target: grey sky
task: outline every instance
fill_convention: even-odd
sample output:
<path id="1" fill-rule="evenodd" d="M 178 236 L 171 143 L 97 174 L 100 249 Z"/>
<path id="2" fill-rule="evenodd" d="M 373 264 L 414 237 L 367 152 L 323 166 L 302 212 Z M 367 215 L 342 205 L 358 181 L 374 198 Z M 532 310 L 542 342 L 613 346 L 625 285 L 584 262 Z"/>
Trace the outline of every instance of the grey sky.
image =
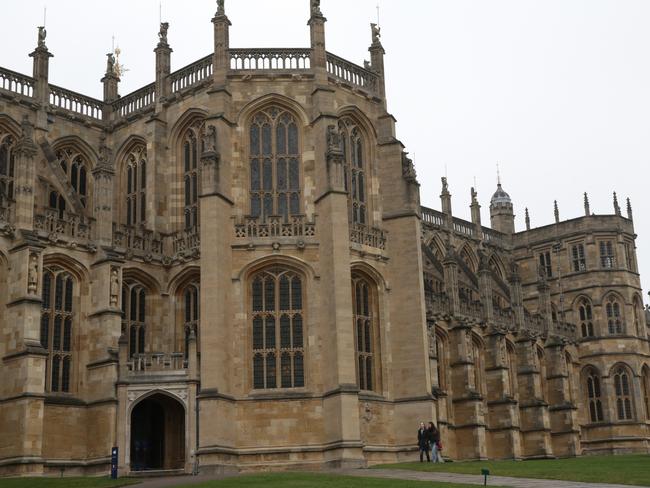
<path id="1" fill-rule="evenodd" d="M 589 192 L 593 213 L 612 213 L 612 191 L 617 190 L 622 208 L 628 195 L 635 210 L 639 262 L 644 284 L 650 284 L 650 206 L 648 198 L 650 147 L 650 2 L 639 0 L 381 0 L 380 19 L 386 56 L 389 109 L 398 120 L 398 136 L 415 157 L 424 205 L 439 208 L 440 178 L 447 171 L 456 215 L 469 219 L 469 189 L 476 178 L 485 223 L 489 223 L 488 202 L 496 184 L 496 162 L 500 162 L 503 185 L 514 200 L 518 231 L 523 228 L 524 207 L 529 207 L 533 226 L 553 222 L 553 200 L 558 200 L 562 220 L 583 214 L 582 193 Z M 128 69 L 119 91 L 124 95 L 154 80 L 154 48 L 157 41 L 159 0 L 110 1 L 48 0 L 47 5 L 48 48 L 56 56 L 51 60 L 50 78 L 53 83 L 100 98 L 102 76 L 113 33 L 123 53 L 121 59 Z M 226 9 L 231 22 L 231 45 L 235 47 L 308 47 L 308 0 L 226 0 Z M 212 52 L 212 16 L 217 8 L 214 0 L 163 0 L 163 20 L 170 22 L 169 39 L 173 49 L 172 69 L 179 68 Z M 321 8 L 327 19 L 327 49 L 360 65 L 368 56 L 369 22 L 377 20 L 376 0 L 322 0 Z M 42 24 L 44 1 L 23 0 L 3 3 L 4 28 L 0 31 L 0 66 L 31 74 L 31 59 L 26 56 L 36 45 L 36 26 Z"/>

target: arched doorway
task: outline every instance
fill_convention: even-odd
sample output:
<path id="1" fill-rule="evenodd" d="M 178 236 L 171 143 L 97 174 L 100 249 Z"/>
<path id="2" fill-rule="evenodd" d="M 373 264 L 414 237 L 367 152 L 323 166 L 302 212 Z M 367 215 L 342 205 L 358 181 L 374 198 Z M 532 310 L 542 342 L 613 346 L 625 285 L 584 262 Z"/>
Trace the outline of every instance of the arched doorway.
<path id="1" fill-rule="evenodd" d="M 183 469 L 185 460 L 185 411 L 183 405 L 169 396 L 157 393 L 139 402 L 133 409 L 131 415 L 130 467 L 132 471 Z"/>

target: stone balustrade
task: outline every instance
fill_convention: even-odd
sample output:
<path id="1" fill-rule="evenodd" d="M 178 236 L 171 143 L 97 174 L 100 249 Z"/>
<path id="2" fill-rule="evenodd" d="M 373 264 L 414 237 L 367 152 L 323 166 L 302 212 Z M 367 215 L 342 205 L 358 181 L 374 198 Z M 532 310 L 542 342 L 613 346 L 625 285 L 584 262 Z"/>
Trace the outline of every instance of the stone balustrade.
<path id="1" fill-rule="evenodd" d="M 347 85 L 365 90 L 372 93 L 376 93 L 378 88 L 379 80 L 379 76 L 374 72 L 366 69 L 328 52 L 327 55 L 327 72 L 334 80 Z"/>
<path id="2" fill-rule="evenodd" d="M 15 94 L 30 98 L 34 97 L 34 88 L 35 80 L 31 77 L 21 74 L 5 68 L 0 68 L 0 89 Z"/>
<path id="3" fill-rule="evenodd" d="M 34 229 L 44 234 L 50 240 L 55 242 L 60 240 L 77 241 L 88 241 L 92 238 L 91 230 L 92 232 L 91 220 L 68 212 L 63 212 L 53 209 L 46 209 L 41 213 L 34 214 Z"/>
<path id="4" fill-rule="evenodd" d="M 113 103 L 113 109 L 118 117 L 126 117 L 146 111 L 154 106 L 156 97 L 155 90 L 155 83 L 150 84 L 133 92 L 119 99 Z"/>
<path id="5" fill-rule="evenodd" d="M 172 252 L 174 256 L 185 257 L 196 255 L 200 252 L 200 232 L 198 228 L 192 228 L 194 229 L 185 230 L 175 233 L 170 236 L 172 248 Z"/>
<path id="6" fill-rule="evenodd" d="M 306 216 L 302 215 L 295 215 L 287 218 L 280 216 L 269 216 L 264 219 L 256 217 L 248 216 L 244 217 L 243 221 L 235 224 L 235 237 L 239 239 L 246 238 L 252 239 L 259 238 L 300 237 L 311 237 L 315 236 L 315 222 L 308 221 Z"/>
<path id="7" fill-rule="evenodd" d="M 129 226 L 113 224 L 113 244 L 116 248 L 121 249 L 135 253 L 152 256 L 157 255 L 162 255 L 163 251 L 163 241 L 159 234 L 147 229 Z"/>
<path id="8" fill-rule="evenodd" d="M 171 93 L 178 93 L 190 88 L 192 88 L 211 78 L 213 73 L 213 56 L 211 54 L 185 67 L 170 74 Z"/>
<path id="9" fill-rule="evenodd" d="M 183 353 L 141 353 L 132 355 L 126 366 L 130 375 L 153 373 L 167 373 L 177 371 L 183 371 L 187 369 L 188 363 Z"/>
<path id="10" fill-rule="evenodd" d="M 65 110 L 74 114 L 96 120 L 101 120 L 103 116 L 103 102 L 87 96 L 50 84 L 50 90 L 49 101 L 51 106 Z"/>
<path id="11" fill-rule="evenodd" d="M 310 57 L 311 53 L 310 49 L 297 48 L 293 49 L 289 48 L 252 48 L 248 49 L 229 49 L 230 70 L 305 70 L 310 69 L 311 65 Z"/>
<path id="12" fill-rule="evenodd" d="M 386 234 L 383 230 L 361 224 L 351 224 L 350 229 L 350 241 L 353 243 L 368 246 L 382 250 L 386 250 Z"/>

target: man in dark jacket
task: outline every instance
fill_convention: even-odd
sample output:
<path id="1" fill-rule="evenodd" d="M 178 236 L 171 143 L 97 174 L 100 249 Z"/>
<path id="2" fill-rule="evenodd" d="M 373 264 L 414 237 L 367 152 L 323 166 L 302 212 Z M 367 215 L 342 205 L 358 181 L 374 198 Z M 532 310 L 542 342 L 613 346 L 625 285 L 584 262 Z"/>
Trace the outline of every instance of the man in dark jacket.
<path id="1" fill-rule="evenodd" d="M 430 450 L 429 443 L 429 433 L 426 428 L 424 422 L 421 422 L 418 431 L 418 443 L 420 459 L 420 462 L 423 462 L 423 454 L 426 454 L 427 462 L 430 462 L 430 458 L 429 451 Z"/>

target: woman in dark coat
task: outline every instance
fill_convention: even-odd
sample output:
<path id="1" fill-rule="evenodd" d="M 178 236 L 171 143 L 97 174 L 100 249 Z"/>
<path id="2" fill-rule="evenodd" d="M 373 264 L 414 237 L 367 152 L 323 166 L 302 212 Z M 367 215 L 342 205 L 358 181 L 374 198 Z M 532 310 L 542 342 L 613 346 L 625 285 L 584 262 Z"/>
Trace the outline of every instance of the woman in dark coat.
<path id="1" fill-rule="evenodd" d="M 434 426 L 433 422 L 429 422 L 428 426 L 427 431 L 429 438 L 430 447 L 431 451 L 431 462 L 437 463 L 438 462 L 444 462 L 444 461 L 440 452 L 441 444 L 440 433 L 438 429 Z"/>
<path id="2" fill-rule="evenodd" d="M 420 462 L 423 462 L 423 454 L 426 454 L 427 462 L 430 462 L 430 458 L 429 451 L 430 450 L 429 443 L 429 433 L 425 426 L 424 422 L 421 422 L 418 431 L 418 443 L 420 459 Z"/>

